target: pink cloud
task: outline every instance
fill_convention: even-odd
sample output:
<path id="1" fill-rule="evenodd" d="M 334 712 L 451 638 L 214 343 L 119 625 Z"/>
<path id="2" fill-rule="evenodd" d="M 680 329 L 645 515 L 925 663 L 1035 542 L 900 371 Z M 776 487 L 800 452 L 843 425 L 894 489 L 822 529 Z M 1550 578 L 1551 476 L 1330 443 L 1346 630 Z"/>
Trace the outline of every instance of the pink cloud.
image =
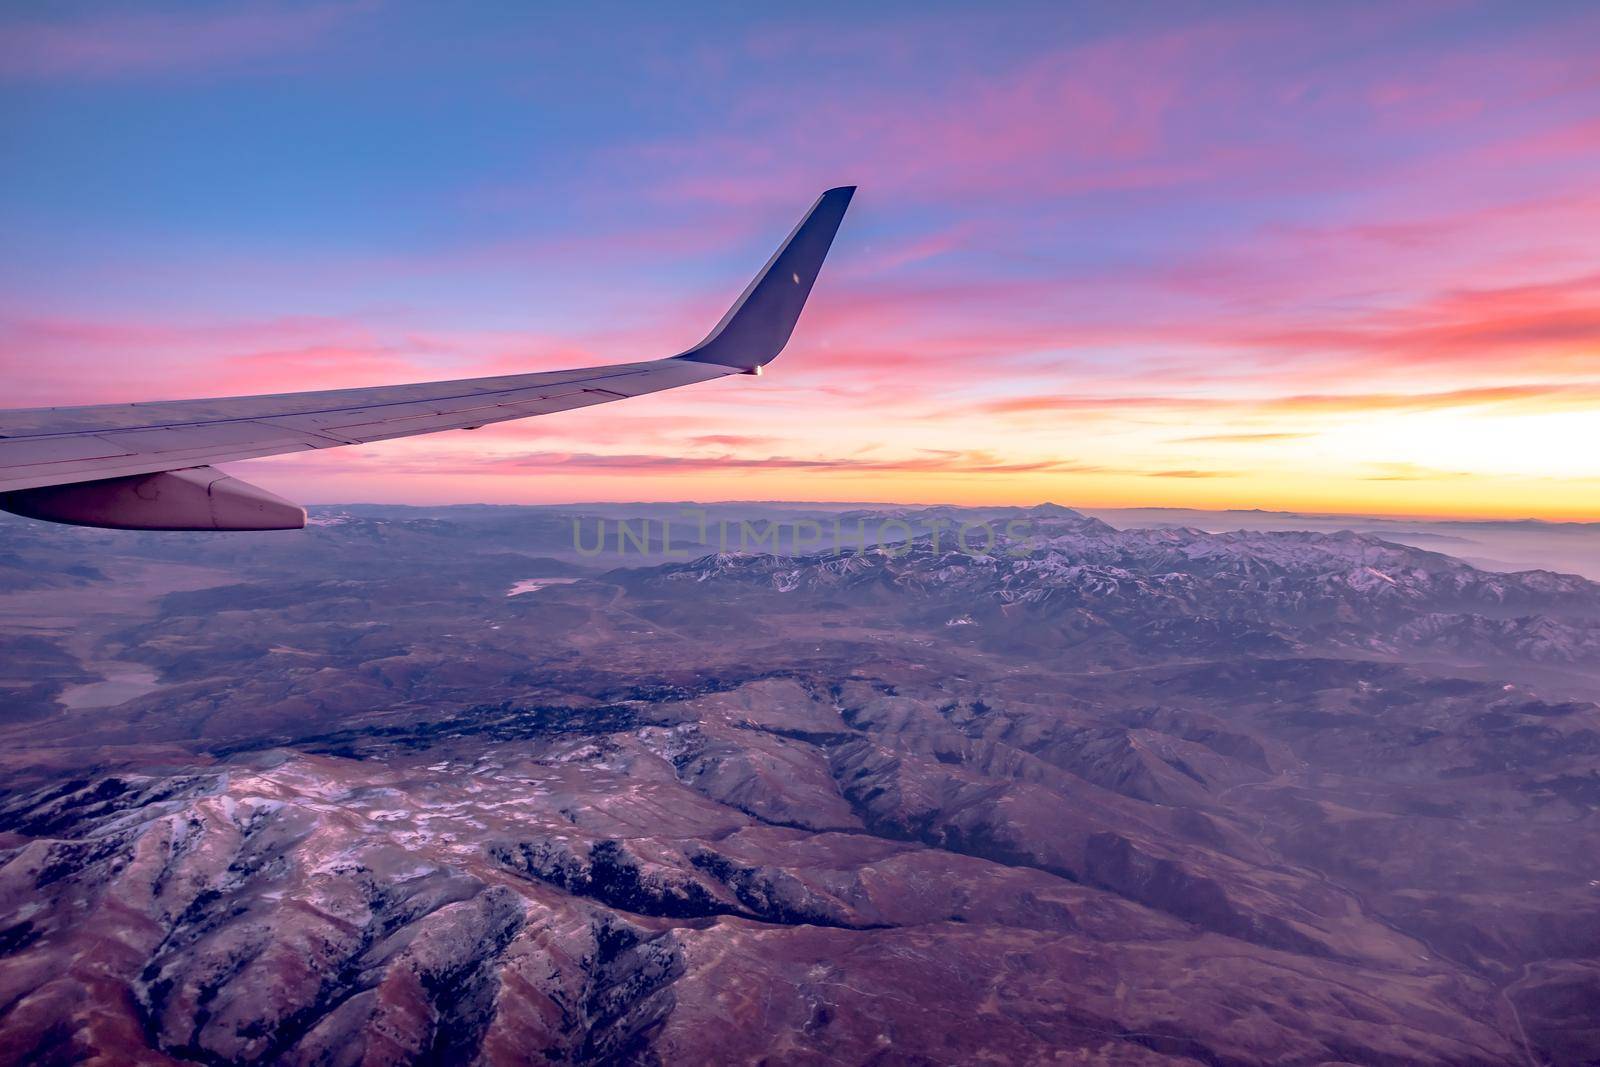
<path id="1" fill-rule="evenodd" d="M 813 85 L 799 108 L 789 85 L 766 92 L 743 85 L 731 130 L 620 148 L 613 159 L 617 167 L 649 167 L 654 194 L 669 200 L 688 198 L 728 205 L 788 201 L 816 183 L 859 182 L 865 190 L 891 190 L 898 197 L 988 196 L 1021 190 L 1059 196 L 1103 190 L 1156 188 L 1209 179 L 1222 163 L 1270 162 L 1273 154 L 1239 143 L 1173 152 L 1171 130 L 1175 112 L 1204 97 L 1230 96 L 1245 89 L 1236 79 L 1216 77 L 1227 67 L 1218 57 L 1246 46 L 1261 33 L 1245 24 L 1212 23 L 1163 33 L 1118 35 L 1033 56 L 1001 73 L 957 72 L 934 90 L 918 77 L 929 58 L 903 40 L 896 62 L 908 70 L 903 86 L 878 84 L 867 106 L 854 86 Z M 871 48 L 869 34 L 856 44 L 860 51 Z M 811 38 L 790 48 L 820 46 Z M 937 39 L 936 26 L 919 40 Z"/>
<path id="2" fill-rule="evenodd" d="M 1496 372 L 1597 372 L 1596 353 L 1600 351 L 1600 273 L 1550 281 L 1452 290 L 1407 307 L 1358 312 L 1327 322 L 1242 338 L 1243 343 L 1293 351 L 1349 353 L 1391 368 L 1395 363 L 1473 365 L 1491 363 Z"/>
<path id="3" fill-rule="evenodd" d="M 1298 394 L 1262 397 L 1230 395 L 1188 396 L 1155 393 L 1123 396 L 1055 394 L 1010 397 L 984 402 L 978 410 L 995 415 L 1022 415 L 1034 413 L 1112 413 L 1125 410 L 1180 411 L 1241 411 L 1265 414 L 1357 414 L 1376 411 L 1418 411 L 1490 407 L 1523 412 L 1532 411 L 1584 409 L 1600 404 L 1600 382 L 1522 385 L 1408 393 L 1352 393 Z M 1195 436 L 1181 439 L 1188 442 L 1286 439 L 1304 435 L 1292 433 L 1244 433 Z"/>
<path id="4" fill-rule="evenodd" d="M 551 450 L 496 457 L 479 457 L 464 465 L 454 457 L 421 455 L 406 459 L 378 461 L 360 457 L 345 457 L 343 470 L 377 469 L 385 474 L 503 476 L 522 477 L 537 471 L 569 471 L 596 474 L 693 474 L 750 471 L 784 471 L 849 473 L 894 473 L 976 475 L 1058 473 L 1104 473 L 1108 468 L 1062 459 L 1013 460 L 985 450 L 926 450 L 916 454 L 871 458 L 860 456 L 744 456 L 727 453 L 705 454 L 598 453 Z M 294 463 L 317 463 L 316 459 L 286 458 L 275 462 L 280 469 Z"/>
<path id="5" fill-rule="evenodd" d="M 288 316 L 265 320 L 173 321 L 51 317 L 0 314 L 0 376 L 7 382 L 9 406 L 94 403 L 293 391 L 308 388 L 342 388 L 558 369 L 607 361 L 592 348 L 565 338 L 508 331 L 412 330 L 388 317 Z"/>
<path id="6" fill-rule="evenodd" d="M 376 8 L 376 0 L 353 0 L 349 2 L 191 10 L 180 13 L 116 13 L 80 20 L 16 21 L 0 24 L 0 53 L 5 79 L 117 78 L 154 73 L 193 72 L 308 47 L 350 16 Z"/>
<path id="7" fill-rule="evenodd" d="M 808 22 L 763 29 L 744 44 L 749 53 L 815 57 L 818 64 L 854 62 L 874 73 L 837 83 L 821 80 L 799 95 L 791 83 L 742 83 L 721 47 L 682 67 L 701 93 L 729 93 L 728 118 L 706 132 L 615 149 L 612 168 L 650 174 L 649 190 L 671 202 L 691 197 L 723 205 L 783 202 L 822 182 L 853 181 L 903 202 L 949 204 L 957 197 L 981 211 L 996 199 L 1022 195 L 1060 200 L 1099 192 L 1197 188 L 1230 200 L 1292 190 L 1338 192 L 1372 184 L 1420 159 L 1424 165 L 1483 141 L 1531 137 L 1571 117 L 1550 102 L 1580 89 L 1590 58 L 1582 42 L 1600 37 L 1600 22 L 1580 13 L 1487 43 L 1481 38 L 1395 56 L 1395 37 L 1449 16 L 1424 4 L 1322 18 L 1292 7 L 1228 17 L 1167 12 L 1158 25 L 1077 38 L 1076 43 L 1027 51 L 1007 67 L 985 67 L 955 41 L 980 40 L 994 25 L 958 15 L 931 13 L 912 31 L 868 23 L 843 36 Z M 1378 156 L 1361 151 L 1359 134 L 1375 124 L 1410 135 L 1424 130 L 1460 141 L 1392 143 Z"/>
<path id="8" fill-rule="evenodd" d="M 699 435 L 689 438 L 690 443 L 703 447 L 712 446 L 719 446 L 729 448 L 743 448 L 762 445 L 771 443 L 774 439 L 769 436 L 738 434 L 712 434 L 708 435 Z"/>

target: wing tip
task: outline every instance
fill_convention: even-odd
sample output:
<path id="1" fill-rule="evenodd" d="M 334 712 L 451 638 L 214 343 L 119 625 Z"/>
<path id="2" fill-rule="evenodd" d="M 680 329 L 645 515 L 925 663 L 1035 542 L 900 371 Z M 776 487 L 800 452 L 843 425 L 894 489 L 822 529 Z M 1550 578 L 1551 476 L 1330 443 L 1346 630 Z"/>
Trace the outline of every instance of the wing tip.
<path id="1" fill-rule="evenodd" d="M 850 184 L 826 189 L 705 340 L 677 358 L 751 371 L 773 360 L 787 344 L 857 187 Z"/>

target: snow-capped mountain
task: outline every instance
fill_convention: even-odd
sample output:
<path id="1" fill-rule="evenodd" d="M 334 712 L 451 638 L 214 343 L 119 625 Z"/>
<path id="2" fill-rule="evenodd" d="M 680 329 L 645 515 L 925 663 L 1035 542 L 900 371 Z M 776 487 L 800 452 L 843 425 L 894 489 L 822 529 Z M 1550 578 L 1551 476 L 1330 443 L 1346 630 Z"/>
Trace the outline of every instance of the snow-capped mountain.
<path id="1" fill-rule="evenodd" d="M 940 605 L 940 622 L 1015 620 L 1019 611 L 1032 621 L 1067 621 L 1080 633 L 1138 628 L 1145 644 L 1205 639 L 1295 644 L 1325 641 L 1389 651 L 1410 647 L 1497 654 L 1555 662 L 1600 661 L 1600 585 L 1580 577 L 1545 571 L 1490 573 L 1444 555 L 1353 533 L 1253 532 L 1210 533 L 1184 528 L 1118 530 L 1100 521 L 1061 508 L 964 528 L 931 525 L 928 513 L 915 513 L 906 520 L 922 532 L 907 542 L 799 556 L 722 553 L 656 569 L 650 581 L 743 584 L 785 592 L 867 597 L 901 594 Z"/>

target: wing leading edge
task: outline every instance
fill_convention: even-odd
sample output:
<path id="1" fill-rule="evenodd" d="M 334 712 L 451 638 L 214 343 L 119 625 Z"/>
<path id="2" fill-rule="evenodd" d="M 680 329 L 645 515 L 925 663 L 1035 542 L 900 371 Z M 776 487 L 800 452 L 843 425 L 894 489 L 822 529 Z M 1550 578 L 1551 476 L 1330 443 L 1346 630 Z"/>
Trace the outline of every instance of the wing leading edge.
<path id="1" fill-rule="evenodd" d="M 703 342 L 677 356 L 652 361 L 561 371 L 394 386 L 184 401 L 0 411 L 0 509 L 58 522 L 131 529 L 280 529 L 304 526 L 304 510 L 210 468 L 210 464 L 480 426 L 600 404 L 740 373 L 756 373 L 785 347 L 852 197 L 853 187 L 840 187 L 824 193 Z"/>

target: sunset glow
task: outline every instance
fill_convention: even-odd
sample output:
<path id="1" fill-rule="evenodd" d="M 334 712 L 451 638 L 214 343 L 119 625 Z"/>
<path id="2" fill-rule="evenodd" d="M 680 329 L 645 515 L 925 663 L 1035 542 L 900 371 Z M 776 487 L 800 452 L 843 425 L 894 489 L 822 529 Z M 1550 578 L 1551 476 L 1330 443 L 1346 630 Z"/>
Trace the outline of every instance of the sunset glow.
<path id="1" fill-rule="evenodd" d="M 338 2 L 229 9 L 14 8 L 0 18 L 0 121 L 9 160 L 0 174 L 0 407 L 171 399 L 463 377 L 667 356 L 697 342 L 821 188 L 851 182 L 861 188 L 790 348 L 765 374 L 502 427 L 242 464 L 236 473 L 299 502 L 443 502 L 739 499 L 1163 506 L 1600 520 L 1600 11 L 1581 5 L 1376 4 L 1365 8 L 1044 6 L 1003 22 L 957 7 L 624 19 L 602 35 L 563 14 L 514 5 L 463 26 L 443 6 Z"/>

